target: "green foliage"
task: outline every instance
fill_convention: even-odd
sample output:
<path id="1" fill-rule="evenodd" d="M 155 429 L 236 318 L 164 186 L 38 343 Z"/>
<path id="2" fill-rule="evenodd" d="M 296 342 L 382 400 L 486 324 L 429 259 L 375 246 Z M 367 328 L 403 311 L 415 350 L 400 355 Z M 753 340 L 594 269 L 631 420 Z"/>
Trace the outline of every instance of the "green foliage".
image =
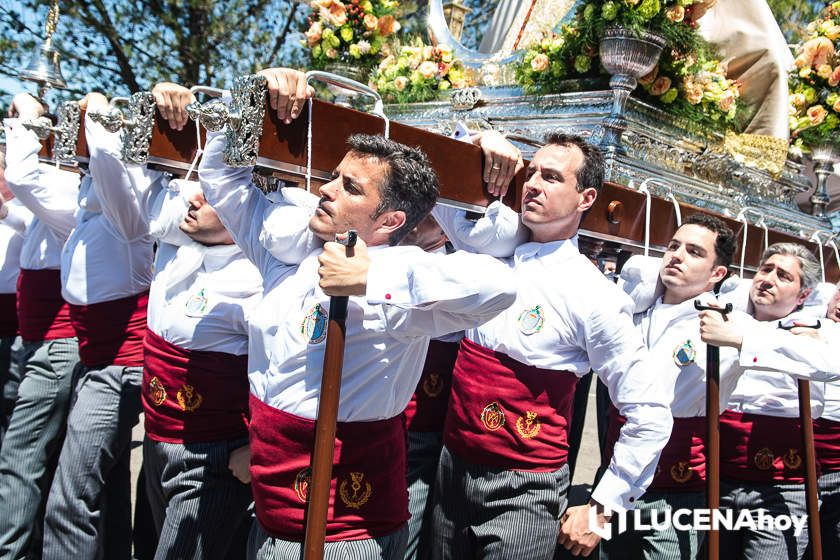
<path id="1" fill-rule="evenodd" d="M 822 0 L 768 0 L 768 4 L 788 42 L 792 44 L 801 42 L 807 34 L 806 26 L 810 21 L 814 20 L 821 9 L 826 3 Z"/>

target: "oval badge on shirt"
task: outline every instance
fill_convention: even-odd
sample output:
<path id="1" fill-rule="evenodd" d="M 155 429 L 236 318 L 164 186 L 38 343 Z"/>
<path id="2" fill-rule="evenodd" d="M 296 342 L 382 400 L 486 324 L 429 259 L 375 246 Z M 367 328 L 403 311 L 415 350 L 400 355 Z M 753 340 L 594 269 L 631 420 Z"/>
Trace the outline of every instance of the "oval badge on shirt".
<path id="1" fill-rule="evenodd" d="M 202 317 L 207 314 L 208 302 L 205 289 L 203 288 L 189 297 L 186 303 L 186 312 L 187 316 L 196 317 Z"/>
<path id="2" fill-rule="evenodd" d="M 309 344 L 317 344 L 321 342 L 325 339 L 327 330 L 327 322 L 328 316 L 321 304 L 317 304 L 311 308 L 309 312 L 305 317 L 301 325 L 301 332 L 308 340 Z"/>
<path id="3" fill-rule="evenodd" d="M 539 332 L 543 327 L 545 319 L 542 309 L 540 305 L 536 305 L 536 306 L 526 309 L 519 315 L 518 320 L 521 332 L 526 335 L 530 335 Z"/>
<path id="4" fill-rule="evenodd" d="M 696 351 L 690 339 L 686 341 L 676 347 L 673 352 L 673 359 L 676 365 L 683 367 L 694 363 L 696 356 Z"/>

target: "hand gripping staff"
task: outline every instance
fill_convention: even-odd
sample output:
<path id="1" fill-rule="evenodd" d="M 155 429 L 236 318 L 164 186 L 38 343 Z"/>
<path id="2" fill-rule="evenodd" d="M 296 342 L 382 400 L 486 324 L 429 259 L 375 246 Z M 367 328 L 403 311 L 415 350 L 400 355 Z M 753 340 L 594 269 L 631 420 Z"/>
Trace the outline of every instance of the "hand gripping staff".
<path id="1" fill-rule="evenodd" d="M 810 390 L 810 382 L 806 379 L 798 379 L 797 382 L 801 431 L 805 461 L 806 504 L 808 515 L 808 526 L 812 560 L 822 560 L 821 535 L 818 495 L 818 481 L 816 473 L 816 463 L 814 443 L 813 426 L 811 415 Z M 818 320 L 815 325 L 809 325 L 805 328 L 819 329 L 822 325 Z M 798 325 L 784 326 L 779 322 L 779 328 L 789 330 Z"/>
<path id="2" fill-rule="evenodd" d="M 345 343 L 346 325 L 348 302 L 348 296 L 330 296 L 329 317 L 315 435 L 315 441 L 311 463 L 312 467 L 312 479 L 308 498 L 309 502 L 307 507 L 304 552 L 304 560 L 323 560 L 335 439 Z M 352 256 L 358 233 L 351 229 L 344 240 L 336 240 L 346 246 L 348 256 Z"/>
<path id="3" fill-rule="evenodd" d="M 707 381 L 706 402 L 707 434 L 706 443 L 706 452 L 707 508 L 712 512 L 718 509 L 720 504 L 720 483 L 719 479 L 720 449 L 719 423 L 720 409 L 719 400 L 720 360 L 719 347 L 707 343 L 706 376 Z M 706 540 L 707 560 L 719 560 L 719 532 L 711 528 L 707 533 Z M 731 302 L 722 308 L 703 305 L 698 299 L 694 301 L 695 310 L 702 311 L 706 310 L 720 312 L 724 317 L 733 310 Z"/>

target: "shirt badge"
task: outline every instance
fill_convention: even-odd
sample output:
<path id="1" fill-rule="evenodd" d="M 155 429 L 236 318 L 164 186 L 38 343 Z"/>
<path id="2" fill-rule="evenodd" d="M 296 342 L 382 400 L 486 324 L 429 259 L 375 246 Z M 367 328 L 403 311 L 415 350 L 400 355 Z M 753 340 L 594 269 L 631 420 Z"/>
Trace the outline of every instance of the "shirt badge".
<path id="1" fill-rule="evenodd" d="M 309 344 L 317 344 L 323 341 L 326 337 L 328 316 L 321 304 L 317 304 L 311 308 L 309 312 L 305 317 L 301 325 L 301 332 L 308 340 Z"/>
<path id="2" fill-rule="evenodd" d="M 519 416 L 517 419 L 516 424 L 517 431 L 522 438 L 526 439 L 530 439 L 536 436 L 539 432 L 541 428 L 541 424 L 537 419 L 537 413 L 532 411 L 526 411 L 526 417 Z"/>
<path id="3" fill-rule="evenodd" d="M 541 305 L 536 305 L 536 306 L 526 309 L 519 315 L 518 320 L 521 332 L 526 335 L 530 335 L 539 332 L 543 327 L 545 319 Z"/>
<path id="4" fill-rule="evenodd" d="M 203 401 L 203 396 L 192 386 L 188 384 L 184 384 L 178 391 L 176 395 L 177 400 L 182 410 L 186 412 L 193 412 L 199 408 Z"/>
<path id="5" fill-rule="evenodd" d="M 189 297 L 186 303 L 186 313 L 188 316 L 199 317 L 203 316 L 207 313 L 208 302 L 205 289 L 203 288 Z"/>
<path id="6" fill-rule="evenodd" d="M 339 486 L 339 494 L 342 501 L 347 507 L 354 509 L 359 509 L 369 500 L 373 490 L 371 483 L 363 479 L 366 475 L 362 472 L 350 472 L 351 480 L 344 479 Z"/>
<path id="7" fill-rule="evenodd" d="M 673 359 L 676 365 L 683 367 L 683 366 L 687 366 L 695 362 L 696 355 L 696 351 L 690 339 L 686 341 L 676 347 L 673 352 Z"/>
<path id="8" fill-rule="evenodd" d="M 294 490 L 296 495 L 301 502 L 305 503 L 307 499 L 311 482 L 312 472 L 312 468 L 305 468 L 298 472 L 294 481 Z"/>

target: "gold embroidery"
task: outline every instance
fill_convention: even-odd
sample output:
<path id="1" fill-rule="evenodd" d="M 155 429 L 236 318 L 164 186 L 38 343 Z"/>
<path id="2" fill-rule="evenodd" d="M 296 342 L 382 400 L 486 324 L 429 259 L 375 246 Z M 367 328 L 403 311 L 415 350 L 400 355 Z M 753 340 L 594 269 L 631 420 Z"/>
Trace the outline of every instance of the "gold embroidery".
<path id="1" fill-rule="evenodd" d="M 307 501 L 309 488 L 311 484 L 312 469 L 310 468 L 303 469 L 296 475 L 294 483 L 294 490 L 300 501 L 304 503 Z"/>
<path id="2" fill-rule="evenodd" d="M 155 376 L 150 379 L 149 386 L 149 391 L 152 401 L 156 406 L 160 406 L 165 402 L 167 395 L 165 388 L 158 378 Z"/>
<path id="3" fill-rule="evenodd" d="M 443 390 L 444 383 L 441 379 L 439 374 L 432 372 L 424 379 L 422 387 L 425 394 L 430 398 L 434 398 L 440 395 Z"/>
<path id="4" fill-rule="evenodd" d="M 352 491 L 352 495 L 348 490 L 348 480 L 342 480 L 339 490 L 339 494 L 342 501 L 346 506 L 355 509 L 360 509 L 369 499 L 372 493 L 372 487 L 370 483 L 364 480 L 364 473 L 360 472 L 351 472 L 350 474 L 352 481 L 349 485 Z M 364 491 L 362 489 L 364 483 Z"/>
<path id="5" fill-rule="evenodd" d="M 686 483 L 692 476 L 693 469 L 689 465 L 689 461 L 679 461 L 670 467 L 670 474 L 673 480 L 678 483 Z"/>
<path id="6" fill-rule="evenodd" d="M 773 453 L 770 449 L 765 447 L 761 449 L 755 454 L 754 459 L 754 463 L 758 469 L 763 470 L 767 470 L 771 469 L 773 465 L 774 457 Z"/>
<path id="7" fill-rule="evenodd" d="M 505 423 L 505 414 L 498 402 L 495 401 L 485 406 L 481 413 L 481 421 L 485 428 L 491 431 L 495 431 L 501 428 Z"/>
<path id="8" fill-rule="evenodd" d="M 530 411 L 526 411 L 526 416 L 523 422 L 523 416 L 517 417 L 516 428 L 520 436 L 526 439 L 530 439 L 536 436 L 539 432 L 541 428 L 541 422 L 536 421 L 537 413 Z"/>
<path id="9" fill-rule="evenodd" d="M 197 392 L 193 386 L 185 384 L 178 390 L 176 397 L 181 409 L 187 412 L 192 412 L 199 408 L 203 402 L 203 398 L 201 394 Z"/>
<path id="10" fill-rule="evenodd" d="M 793 470 L 799 469 L 802 463 L 802 460 L 798 453 L 798 449 L 790 448 L 787 454 L 783 456 L 782 460 L 786 468 Z"/>

